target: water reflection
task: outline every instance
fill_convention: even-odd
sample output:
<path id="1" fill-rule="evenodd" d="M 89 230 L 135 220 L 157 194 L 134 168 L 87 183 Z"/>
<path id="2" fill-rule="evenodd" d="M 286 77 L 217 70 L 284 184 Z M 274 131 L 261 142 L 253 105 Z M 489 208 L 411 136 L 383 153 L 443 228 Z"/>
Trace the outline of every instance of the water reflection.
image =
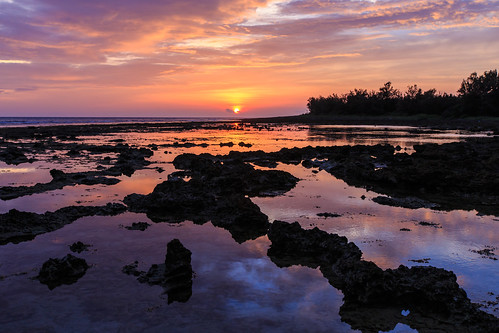
<path id="1" fill-rule="evenodd" d="M 412 152 L 412 146 L 427 143 L 436 143 L 441 144 L 459 141 L 473 137 L 487 137 L 493 133 L 487 132 L 481 132 L 479 133 L 466 131 L 446 130 L 434 130 L 404 126 L 372 126 L 368 125 L 362 126 L 353 125 L 349 126 L 331 125 L 311 125 L 308 131 L 309 140 L 318 142 L 325 141 L 333 141 L 333 145 L 365 145 L 388 144 L 395 146 L 400 146 L 402 150 Z"/>
<path id="2" fill-rule="evenodd" d="M 320 271 L 298 266 L 280 269 L 265 255 L 270 244 L 266 236 L 237 245 L 229 232 L 209 224 L 197 225 L 189 221 L 178 224 L 155 223 L 144 232 L 133 232 L 119 226 L 139 221 L 153 222 L 145 215 L 128 213 L 114 217 L 90 217 L 81 219 L 55 232 L 38 236 L 32 242 L 0 246 L 0 300 L 4 306 L 0 319 L 0 326 L 6 330 L 82 331 L 89 327 L 103 331 L 116 331 L 127 329 L 131 331 L 200 330 L 283 331 L 351 331 L 355 321 L 374 322 L 387 313 L 372 310 L 341 308 L 343 295 L 329 284 Z M 499 294 L 497 261 L 486 259 L 471 251 L 490 246 L 499 247 L 499 228 L 494 217 L 464 211 L 438 212 L 427 209 L 412 210 L 378 205 L 371 200 L 378 194 L 352 187 L 323 171 L 315 173 L 300 166 L 279 164 L 277 169 L 287 171 L 301 179 L 295 188 L 281 197 L 251 199 L 271 220 L 297 221 L 305 228 L 317 227 L 328 232 L 342 234 L 359 246 L 363 253 L 363 259 L 372 261 L 382 268 L 395 268 L 402 264 L 409 266 L 422 265 L 407 260 L 429 258 L 429 265 L 455 271 L 458 281 L 474 302 L 493 300 L 488 293 Z M 277 126 L 266 128 L 234 125 L 232 129 L 222 130 L 210 127 L 185 131 L 140 132 L 120 133 L 118 137 L 130 145 L 141 147 L 159 146 L 150 160 L 153 164 L 129 177 L 120 176 L 121 183 L 111 186 L 77 186 L 0 202 L 0 214 L 13 208 L 41 213 L 72 205 L 102 205 L 109 202 L 118 202 L 131 193 L 148 194 L 174 170 L 172 160 L 181 153 L 196 153 L 227 154 L 233 150 L 241 151 L 260 150 L 268 152 L 280 149 L 313 145 L 342 145 L 387 143 L 411 150 L 413 145 L 428 142 L 442 143 L 461 140 L 470 133 L 452 132 L 425 133 L 406 128 L 385 129 L 308 126 Z M 177 237 L 193 253 L 192 264 L 195 275 L 191 297 L 188 302 L 167 304 L 160 287 L 139 284 L 121 272 L 123 266 L 139 260 L 139 269 L 144 270 L 164 259 L 166 242 Z M 68 253 L 68 246 L 77 240 L 93 245 L 90 251 L 81 254 L 92 266 L 83 278 L 73 285 L 60 287 L 50 292 L 29 278 L 35 276 L 42 263 L 51 257 L 62 257 Z M 0 185 L 26 185 L 50 181 L 50 168 L 73 170 L 95 169 L 99 162 L 83 156 L 76 159 L 64 158 L 53 162 L 48 154 L 32 165 L 7 166 L 1 163 Z M 394 320 L 375 328 L 388 331 L 404 320 L 399 308 L 387 317 Z M 112 143 L 116 135 L 81 137 L 88 144 Z M 161 147 L 176 142 L 190 142 L 198 145 L 191 147 Z M 334 218 L 320 218 L 317 213 L 332 212 L 342 216 Z M 419 225 L 419 221 L 439 223 L 440 229 Z M 234 142 L 234 147 L 221 147 L 220 142 Z M 238 146 L 239 141 L 252 144 L 251 148 Z M 158 173 L 156 167 L 162 167 L 166 172 Z M 207 147 L 198 146 L 207 142 Z"/>

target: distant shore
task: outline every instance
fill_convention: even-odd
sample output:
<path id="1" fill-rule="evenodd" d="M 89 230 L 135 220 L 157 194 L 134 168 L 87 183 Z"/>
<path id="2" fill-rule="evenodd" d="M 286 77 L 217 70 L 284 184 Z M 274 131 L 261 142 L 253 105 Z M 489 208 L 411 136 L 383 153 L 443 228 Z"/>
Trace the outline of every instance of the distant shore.
<path id="1" fill-rule="evenodd" d="M 379 125 L 402 126 L 425 127 L 440 129 L 458 129 L 476 131 L 489 130 L 499 134 L 499 118 L 491 117 L 479 117 L 473 118 L 469 117 L 463 118 L 448 118 L 422 115 L 416 116 L 327 116 L 321 115 L 301 114 L 303 115 L 242 119 L 242 121 L 252 123 L 284 123 L 338 125 Z"/>
<path id="2" fill-rule="evenodd" d="M 303 115 L 270 117 L 211 120 L 201 118 L 197 120 L 173 122 L 131 122 L 100 124 L 67 124 L 16 126 L 0 127 L 0 137 L 13 139 L 58 136 L 89 136 L 110 133 L 121 133 L 134 131 L 149 132 L 161 130 L 178 131 L 192 130 L 214 126 L 218 129 L 225 126 L 229 129 L 234 122 L 249 124 L 292 124 L 315 125 L 365 125 L 388 126 L 400 126 L 423 127 L 437 129 L 452 129 L 472 131 L 490 131 L 497 135 L 499 131 L 499 118 L 490 117 L 462 118 L 447 118 L 423 115 L 415 116 L 330 116 L 303 114 Z"/>

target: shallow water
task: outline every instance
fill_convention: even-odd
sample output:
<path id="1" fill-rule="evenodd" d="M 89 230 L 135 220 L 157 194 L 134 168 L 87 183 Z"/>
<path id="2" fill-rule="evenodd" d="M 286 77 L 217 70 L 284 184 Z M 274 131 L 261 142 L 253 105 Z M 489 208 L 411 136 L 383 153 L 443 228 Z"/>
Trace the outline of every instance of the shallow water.
<path id="1" fill-rule="evenodd" d="M 228 231 L 214 227 L 209 223 L 198 225 L 188 221 L 179 224 L 153 223 L 143 214 L 127 213 L 112 217 L 85 217 L 56 231 L 38 236 L 31 241 L 0 246 L 0 326 L 5 331 L 115 332 L 156 331 L 269 331 L 350 332 L 350 326 L 342 321 L 338 313 L 343 294 L 330 285 L 318 270 L 297 266 L 279 268 L 265 255 L 270 244 L 266 236 L 240 244 L 234 241 Z M 376 193 L 352 187 L 324 171 L 316 173 L 299 165 L 279 164 L 278 169 L 287 171 L 301 179 L 294 189 L 279 197 L 251 198 L 271 220 L 297 221 L 305 228 L 318 227 L 323 230 L 345 236 L 363 251 L 364 259 L 373 261 L 382 268 L 395 268 L 401 265 L 429 265 L 454 271 L 460 284 L 473 302 L 495 301 L 499 291 L 498 261 L 482 257 L 473 250 L 499 246 L 499 217 L 477 215 L 476 211 L 436 211 L 428 209 L 413 210 L 379 205 L 371 200 Z M 86 142 L 94 144 L 112 143 L 117 137 L 134 146 L 143 147 L 153 144 L 160 146 L 150 159 L 153 163 L 148 168 L 137 171 L 130 177 L 122 176 L 119 185 L 76 186 L 0 202 L 0 214 L 13 208 L 40 213 L 74 205 L 101 205 L 111 202 L 119 202 L 130 193 L 148 194 L 175 169 L 170 162 L 180 153 L 228 154 L 231 150 L 247 151 L 260 149 L 268 152 L 291 147 L 388 143 L 410 153 L 414 144 L 455 142 L 470 136 L 485 136 L 489 134 L 448 131 L 428 131 L 405 127 L 363 126 L 304 126 L 270 125 L 266 127 L 239 126 L 236 122 L 231 130 L 209 128 L 179 132 L 129 133 L 81 138 Z M 192 264 L 195 275 L 191 297 L 188 302 L 168 304 L 161 287 L 138 283 L 135 278 L 121 273 L 122 267 L 137 260 L 142 271 L 164 260 L 167 242 L 177 237 L 192 253 Z M 0 162 L 0 186 L 19 186 L 51 181 L 49 170 L 55 168 L 67 171 L 93 170 L 97 165 L 96 155 L 69 158 L 62 152 L 51 152 L 35 163 L 10 166 Z M 61 258 L 70 252 L 68 246 L 77 241 L 93 245 L 89 251 L 78 254 L 92 266 L 76 284 L 60 286 L 52 290 L 33 279 L 47 258 Z M 131 231 L 123 228 L 139 220 L 153 225 L 144 231 Z M 207 143 L 207 147 L 160 147 L 175 143 Z M 315 215 L 322 212 L 339 213 L 340 217 L 322 218 Z M 438 223 L 438 228 L 419 225 L 420 221 Z M 488 306 L 484 310 L 498 315 L 498 306 Z M 220 143 L 233 142 L 234 147 L 220 147 Z M 252 144 L 250 148 L 238 146 L 239 141 Z M 411 331 L 406 325 L 396 327 L 401 331 Z M 412 262 L 424 258 L 428 263 Z M 160 174 L 155 167 L 164 168 Z M 62 156 L 55 161 L 53 155 Z"/>

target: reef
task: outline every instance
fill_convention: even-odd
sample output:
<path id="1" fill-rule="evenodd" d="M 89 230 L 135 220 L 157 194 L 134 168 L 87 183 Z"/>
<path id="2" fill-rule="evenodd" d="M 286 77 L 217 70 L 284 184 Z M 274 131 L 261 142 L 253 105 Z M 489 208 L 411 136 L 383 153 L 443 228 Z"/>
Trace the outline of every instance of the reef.
<path id="1" fill-rule="evenodd" d="M 25 152 L 21 149 L 17 147 L 13 146 L 9 146 L 4 149 L 0 151 L 0 161 L 4 161 L 7 164 L 13 165 L 17 165 L 23 163 L 33 162 L 36 160 L 34 159 L 28 159 L 25 154 Z"/>
<path id="2" fill-rule="evenodd" d="M 38 183 L 32 186 L 8 186 L 0 187 L 0 200 L 9 200 L 28 195 L 60 189 L 66 186 L 83 185 L 94 185 L 98 184 L 113 185 L 121 181 L 115 177 L 123 175 L 130 176 L 137 170 L 149 165 L 150 162 L 144 159 L 153 155 L 151 150 L 143 148 L 131 148 L 125 145 L 119 145 L 112 150 L 120 152 L 114 165 L 106 169 L 102 170 L 80 172 L 68 173 L 55 169 L 50 170 L 50 174 L 53 180 L 48 183 Z"/>
<path id="3" fill-rule="evenodd" d="M 56 230 L 61 228 L 65 225 L 71 223 L 80 218 L 87 216 L 99 215 L 104 216 L 117 215 L 126 211 L 126 206 L 116 203 L 109 203 L 104 206 L 71 206 L 62 208 L 52 212 L 48 212 L 40 214 L 29 212 L 23 212 L 13 209 L 6 213 L 0 215 L 0 246 L 9 242 L 16 243 L 33 239 L 37 235 Z"/>
<path id="4" fill-rule="evenodd" d="M 51 258 L 43 264 L 38 276 L 36 277 L 42 284 L 46 284 L 50 290 L 63 284 L 69 285 L 74 283 L 84 275 L 89 267 L 85 260 L 69 254 L 60 259 L 56 258 L 55 259 Z"/>
<path id="5" fill-rule="evenodd" d="M 478 305 L 471 303 L 465 292 L 457 283 L 456 275 L 452 272 L 429 266 L 408 267 L 401 265 L 396 269 L 383 270 L 373 263 L 362 259 L 362 253 L 359 248 L 344 237 L 327 233 L 316 228 L 309 230 L 302 229 L 298 223 L 288 223 L 276 220 L 270 227 L 268 235 L 271 245 L 267 254 L 278 267 L 298 265 L 319 269 L 332 286 L 343 292 L 344 302 L 340 310 L 341 319 L 362 332 L 375 332 L 392 330 L 399 321 L 421 332 L 452 331 L 495 332 L 499 324 L 499 319 L 478 309 Z M 407 316 L 402 315 L 403 310 L 410 310 Z"/>
<path id="6" fill-rule="evenodd" d="M 81 241 L 78 241 L 69 246 L 69 247 L 71 251 L 76 253 L 80 253 L 84 251 L 88 251 L 88 248 L 92 246 L 91 245 L 82 243 Z"/>
<path id="7" fill-rule="evenodd" d="M 169 176 L 168 180 L 156 186 L 152 193 L 146 195 L 132 194 L 125 197 L 124 202 L 132 212 L 146 213 L 151 220 L 157 222 L 182 222 L 186 220 L 190 220 L 200 225 L 209 221 L 214 225 L 228 230 L 236 241 L 240 243 L 250 239 L 254 239 L 266 234 L 269 224 L 267 216 L 260 211 L 259 207 L 250 200 L 249 196 L 276 196 L 292 189 L 299 180 L 287 172 L 274 170 L 257 170 L 252 166 L 242 161 L 235 160 L 222 163 L 211 155 L 207 154 L 196 155 L 192 154 L 183 154 L 175 158 L 173 163 L 176 168 L 185 170 L 175 172 Z"/>
<path id="8" fill-rule="evenodd" d="M 275 166 L 278 162 L 297 165 L 301 163 L 304 167 L 324 170 L 352 186 L 362 187 L 391 197 L 379 196 L 373 200 L 381 204 L 417 209 L 426 208 L 449 210 L 457 209 L 476 210 L 483 214 L 499 215 L 499 142 L 499 138 L 493 137 L 453 143 L 415 145 L 413 154 L 395 153 L 396 149 L 391 145 L 314 147 L 294 148 L 290 149 L 284 148 L 276 152 L 266 153 L 262 151 L 242 152 L 233 151 L 224 156 L 215 156 L 219 160 L 224 162 L 239 160 L 269 167 Z"/>
<path id="9" fill-rule="evenodd" d="M 135 222 L 130 226 L 126 226 L 124 227 L 128 230 L 133 230 L 144 231 L 152 224 L 145 222 Z"/>
<path id="10" fill-rule="evenodd" d="M 163 287 L 165 292 L 168 296 L 168 304 L 175 302 L 187 302 L 190 298 L 192 294 L 192 284 L 193 272 L 191 264 L 191 251 L 184 247 L 178 239 L 174 239 L 167 244 L 167 251 L 164 263 L 152 265 L 147 272 L 137 270 L 138 262 L 124 266 L 122 270 L 125 274 L 136 276 L 138 281 L 142 283 L 146 283 L 150 285 L 159 285 Z"/>

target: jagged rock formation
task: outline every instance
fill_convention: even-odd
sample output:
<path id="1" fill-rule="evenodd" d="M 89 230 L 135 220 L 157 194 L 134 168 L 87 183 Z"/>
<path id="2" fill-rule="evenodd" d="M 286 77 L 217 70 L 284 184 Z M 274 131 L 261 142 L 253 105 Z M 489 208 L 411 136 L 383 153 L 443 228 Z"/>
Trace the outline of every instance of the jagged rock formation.
<path id="1" fill-rule="evenodd" d="M 164 263 L 152 265 L 147 272 L 137 270 L 138 263 L 136 262 L 123 268 L 123 272 L 129 275 L 137 276 L 138 281 L 142 283 L 147 283 L 150 285 L 159 285 L 163 287 L 168 297 L 169 304 L 175 301 L 180 302 L 187 302 L 192 294 L 192 282 L 193 272 L 191 264 L 191 251 L 184 247 L 178 239 L 174 239 L 167 244 L 167 252 Z"/>
<path id="2" fill-rule="evenodd" d="M 73 222 L 81 217 L 98 215 L 103 216 L 108 216 L 117 215 L 126 211 L 126 206 L 116 203 L 109 203 L 104 206 L 71 206 L 62 208 L 53 212 L 47 212 L 43 214 L 39 214 L 30 212 L 22 212 L 12 208 L 8 213 L 0 214 L 0 245 L 11 242 L 16 243 L 33 239 L 37 235 L 56 230 L 61 228 L 65 225 Z"/>
<path id="3" fill-rule="evenodd" d="M 423 332 L 447 331 L 457 332 L 494 332 L 499 324 L 499 319 L 479 310 L 477 305 L 471 303 L 464 290 L 459 287 L 454 273 L 438 268 L 426 266 L 409 268 L 401 265 L 396 269 L 383 270 L 373 263 L 361 259 L 362 253 L 359 248 L 344 237 L 327 233 L 316 228 L 309 230 L 302 229 L 297 222 L 291 224 L 276 220 L 269 229 L 268 237 L 272 243 L 268 253 L 272 261 L 280 267 L 299 265 L 315 268 L 319 267 L 322 273 L 332 286 L 342 291 L 344 295 L 344 304 L 339 311 L 342 319 L 351 325 L 353 329 L 359 329 L 364 332 L 374 332 L 392 330 L 399 321 Z M 411 310 L 407 317 L 401 315 L 402 310 Z"/>
<path id="4" fill-rule="evenodd" d="M 89 267 L 85 260 L 74 256 L 69 254 L 60 259 L 56 258 L 56 259 L 51 258 L 44 263 L 37 278 L 42 284 L 46 284 L 49 288 L 51 290 L 58 286 L 65 284 L 69 285 L 74 283 L 84 275 Z"/>
<path id="5" fill-rule="evenodd" d="M 115 164 L 107 169 L 96 171 L 91 171 L 70 173 L 66 173 L 60 170 L 53 169 L 49 172 L 53 179 L 48 183 L 38 183 L 32 186 L 8 186 L 0 187 L 0 200 L 9 200 L 28 195 L 60 189 L 66 186 L 72 186 L 80 184 L 85 185 L 94 185 L 98 184 L 113 185 L 119 183 L 120 179 L 114 178 L 122 175 L 131 176 L 135 171 L 144 167 L 151 163 L 144 159 L 153 155 L 152 151 L 144 148 L 138 149 L 121 145 L 114 149 L 120 152 Z"/>
<path id="6" fill-rule="evenodd" d="M 214 225 L 228 230 L 236 241 L 241 243 L 249 239 L 254 239 L 266 234 L 269 225 L 267 216 L 260 211 L 259 207 L 252 202 L 248 196 L 272 196 L 282 194 L 295 186 L 299 179 L 286 172 L 273 170 L 269 171 L 257 170 L 250 165 L 240 161 L 234 161 L 222 163 L 208 154 L 197 155 L 189 154 L 184 154 L 177 157 L 173 162 L 176 167 L 185 170 L 176 172 L 170 175 L 168 180 L 158 185 L 151 194 L 145 195 L 134 194 L 126 196 L 123 202 L 129 206 L 130 211 L 146 213 L 150 219 L 154 221 L 181 222 L 185 220 L 190 220 L 200 224 L 210 221 Z M 187 182 L 184 177 L 191 177 Z"/>

